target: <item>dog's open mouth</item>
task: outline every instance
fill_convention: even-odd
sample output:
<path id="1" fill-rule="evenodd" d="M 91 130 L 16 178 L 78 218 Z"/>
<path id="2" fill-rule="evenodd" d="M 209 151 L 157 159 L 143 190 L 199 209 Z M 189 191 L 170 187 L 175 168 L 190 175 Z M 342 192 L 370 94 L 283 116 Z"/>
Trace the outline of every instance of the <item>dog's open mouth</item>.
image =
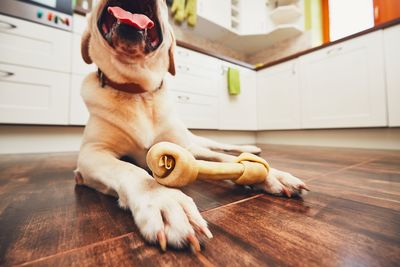
<path id="1" fill-rule="evenodd" d="M 99 29 L 104 37 L 110 45 L 113 45 L 113 37 L 115 34 L 119 34 L 121 38 L 134 42 L 143 41 L 145 42 L 145 48 L 146 52 L 150 52 L 156 50 L 162 42 L 162 32 L 157 13 L 157 1 L 153 0 L 134 0 L 126 1 L 110 0 L 104 8 L 98 22 Z"/>

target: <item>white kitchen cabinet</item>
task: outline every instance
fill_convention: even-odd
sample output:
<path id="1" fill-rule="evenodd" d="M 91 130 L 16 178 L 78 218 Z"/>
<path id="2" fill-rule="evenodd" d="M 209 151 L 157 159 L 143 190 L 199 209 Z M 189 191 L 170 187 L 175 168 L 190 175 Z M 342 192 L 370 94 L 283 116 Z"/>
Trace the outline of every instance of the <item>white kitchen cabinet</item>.
<path id="1" fill-rule="evenodd" d="M 293 60 L 259 71 L 257 74 L 257 103 L 258 125 L 258 130 L 294 129 L 298 129 L 301 127 L 300 104 L 300 91 L 297 60 Z"/>
<path id="2" fill-rule="evenodd" d="M 176 70 L 176 76 L 170 81 L 170 88 L 180 91 L 203 95 L 218 96 L 218 89 L 220 85 L 220 73 L 221 71 L 219 61 L 218 59 L 195 52 L 179 47 L 176 52 L 175 62 Z"/>
<path id="3" fill-rule="evenodd" d="M 388 110 L 389 126 L 400 126 L 400 25 L 384 30 L 384 40 L 385 62 L 386 78 L 387 94 Z"/>
<path id="4" fill-rule="evenodd" d="M 378 127 L 387 125 L 386 112 L 386 103 L 384 71 L 382 31 L 378 31 L 328 47 L 304 56 L 300 58 L 300 67 L 302 106 L 302 128 L 330 128 L 353 127 Z"/>
<path id="5" fill-rule="evenodd" d="M 167 85 L 173 100 L 175 103 L 178 114 L 187 127 L 195 129 L 218 129 L 218 118 L 219 88 L 221 85 L 221 72 L 219 60 L 215 58 L 180 47 L 177 47 L 175 53 L 176 76 L 172 77 L 167 75 Z"/>
<path id="6" fill-rule="evenodd" d="M 53 71 L 70 72 L 71 66 L 71 33 L 61 30 L 2 15 L 0 15 L 0 62 L 13 64 L 17 65 L 34 67 Z"/>
<path id="7" fill-rule="evenodd" d="M 89 113 L 80 94 L 81 90 L 82 83 L 86 76 L 82 75 L 72 74 L 71 77 L 70 101 L 69 104 L 69 124 L 74 125 L 86 125 L 87 122 L 89 117 Z"/>
<path id="8" fill-rule="evenodd" d="M 180 91 L 170 90 L 170 94 L 175 104 L 176 109 L 181 120 L 185 123 L 186 127 L 193 129 L 218 129 L 218 98 L 216 97 L 194 94 L 189 93 Z"/>
<path id="9" fill-rule="evenodd" d="M 256 98 L 256 72 L 236 65 L 225 62 L 221 62 L 221 84 L 219 88 L 220 95 L 219 100 L 219 130 L 257 130 Z M 241 91 L 239 95 L 230 95 L 228 91 L 228 82 L 227 71 L 228 67 L 237 68 L 240 72 L 240 77 Z"/>
<path id="10" fill-rule="evenodd" d="M 74 20 L 72 38 L 72 48 L 71 77 L 70 95 L 69 110 L 69 124 L 74 125 L 86 125 L 87 121 L 89 117 L 89 113 L 80 94 L 82 83 L 84 79 L 88 74 L 97 70 L 96 64 L 91 64 L 89 65 L 84 62 L 81 56 L 81 47 L 80 49 L 81 38 L 84 31 L 86 29 L 87 21 L 86 17 L 78 15 L 74 15 Z"/>
<path id="11" fill-rule="evenodd" d="M 69 85 L 70 79 L 68 74 L 47 71 L 5 64 L 0 64 L 0 123 L 16 123 L 39 124 L 53 124 L 64 125 L 68 123 L 68 115 Z"/>
<path id="12" fill-rule="evenodd" d="M 72 33 L 72 53 L 71 60 L 72 58 L 71 67 L 71 72 L 74 74 L 86 75 L 92 72 L 96 71 L 97 68 L 95 64 L 86 64 L 83 60 L 81 54 L 81 36 L 80 34 Z"/>
<path id="13" fill-rule="evenodd" d="M 87 23 L 88 21 L 86 16 L 83 16 L 78 14 L 74 14 L 73 17 L 73 25 L 72 32 L 77 34 L 82 35 L 86 29 L 87 27 Z"/>
<path id="14" fill-rule="evenodd" d="M 197 7 L 197 15 L 208 20 L 225 28 L 230 29 L 231 27 L 231 0 L 217 0 L 219 1 L 211 0 L 198 0 Z"/>

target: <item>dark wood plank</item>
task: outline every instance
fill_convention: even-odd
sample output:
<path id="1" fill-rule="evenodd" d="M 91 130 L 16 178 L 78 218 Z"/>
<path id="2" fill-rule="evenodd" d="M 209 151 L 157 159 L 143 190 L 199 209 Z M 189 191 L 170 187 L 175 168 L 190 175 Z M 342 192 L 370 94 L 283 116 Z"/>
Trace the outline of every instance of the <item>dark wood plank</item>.
<path id="1" fill-rule="evenodd" d="M 234 202 L 251 197 L 256 195 L 257 193 L 248 187 L 240 186 L 234 184 L 228 181 L 197 181 L 197 182 L 186 187 L 182 189 L 182 191 L 193 198 L 198 207 L 200 211 L 203 211 L 211 209 Z"/>
<path id="2" fill-rule="evenodd" d="M 341 265 L 364 266 L 397 266 L 400 256 L 400 241 L 398 232 L 399 213 L 381 209 L 371 205 L 365 205 L 346 200 L 336 201 L 332 198 L 326 198 L 321 194 L 311 195 L 306 200 L 275 198 L 267 196 L 254 199 L 205 213 L 205 218 L 212 224 L 211 229 L 220 231 L 223 236 L 232 237 L 229 241 L 218 238 L 209 243 L 204 255 L 210 261 L 218 265 L 228 258 L 234 262 L 244 252 L 252 257 L 250 262 L 258 260 L 262 251 L 264 265 L 315 266 L 336 266 Z M 223 257 L 219 254 L 214 253 L 216 247 L 225 252 Z M 233 251 L 229 248 L 235 244 L 242 244 L 241 247 Z M 390 229 L 383 233 L 378 230 L 385 226 Z M 368 219 L 363 224 L 362 219 Z M 374 227 L 369 227 L 371 222 Z M 309 198 L 314 198 L 310 202 Z M 358 219 L 361 223 L 357 224 Z"/>
<path id="3" fill-rule="evenodd" d="M 44 258 L 25 264 L 28 266 L 204 266 L 201 257 L 200 259 L 187 250 L 170 252 L 162 254 L 159 249 L 154 246 L 150 246 L 142 242 L 135 232 L 112 240 L 105 241 L 64 253 L 58 254 L 48 258 Z"/>
<path id="4" fill-rule="evenodd" d="M 400 256 L 400 233 L 399 228 L 400 213 L 366 204 L 334 197 L 314 192 L 304 198 L 290 199 L 265 196 L 202 213 L 210 223 L 215 238 L 207 242 L 202 253 L 195 256 L 187 251 L 169 251 L 165 254 L 159 254 L 156 247 L 140 245 L 134 237 L 124 237 L 127 241 L 112 240 L 59 255 L 36 262 L 46 266 L 93 265 L 97 263 L 104 264 L 112 262 L 117 265 L 124 264 L 130 261 L 139 265 L 153 266 L 161 264 L 168 266 L 192 263 L 197 265 L 222 266 L 274 266 L 336 266 L 341 265 L 364 266 L 396 266 Z"/>
<path id="5" fill-rule="evenodd" d="M 309 185 L 313 190 L 334 196 L 363 202 L 382 207 L 395 210 L 400 211 L 400 156 L 394 155 L 382 157 L 340 172 L 331 174 L 309 182 Z"/>
<path id="6" fill-rule="evenodd" d="M 132 265 L 149 266 L 227 265 L 240 266 L 254 265 L 325 266 L 349 265 L 372 266 L 395 266 L 400 259 L 400 151 L 357 150 L 284 146 L 267 146 L 262 155 L 275 167 L 279 167 L 296 175 L 305 174 L 313 191 L 303 198 L 291 199 L 256 195 L 251 190 L 228 183 L 208 182 L 198 182 L 183 189 L 186 193 L 193 197 L 209 222 L 215 238 L 207 243 L 202 254 L 194 255 L 187 251 L 171 251 L 162 255 L 158 248 L 145 243 L 134 224 L 130 212 L 118 209 L 115 198 L 106 196 L 84 187 L 75 187 L 72 174 L 76 159 L 77 153 L 0 156 L 0 264 L 5 266 L 19 264 L 50 266 Z M 245 201 L 232 204 L 240 199 Z"/>
<path id="7" fill-rule="evenodd" d="M 17 264 L 33 260 L 120 236 L 132 232 L 138 232 L 135 226 L 130 212 L 121 210 L 118 206 L 115 198 L 104 195 L 85 187 L 76 187 L 72 173 L 76 165 L 77 153 L 63 153 L 61 154 L 13 155 L 0 157 L 0 228 L 2 232 L 0 239 L 0 265 L 4 264 L 8 265 Z M 255 195 L 251 190 L 228 183 L 200 182 L 183 189 L 186 193 L 194 198 L 200 210 L 207 210 Z"/>

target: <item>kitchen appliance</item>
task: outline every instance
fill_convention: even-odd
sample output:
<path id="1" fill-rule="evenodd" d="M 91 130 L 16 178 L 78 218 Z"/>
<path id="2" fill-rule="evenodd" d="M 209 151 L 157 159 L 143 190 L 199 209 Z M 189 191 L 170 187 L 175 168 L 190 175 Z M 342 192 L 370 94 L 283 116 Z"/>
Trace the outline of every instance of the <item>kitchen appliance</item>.
<path id="1" fill-rule="evenodd" d="M 72 15 L 73 11 L 72 6 L 72 0 L 0 0 L 0 13 L 3 14 L 23 19 L 42 24 L 60 29 L 70 31 L 72 30 Z M 5 22 L 0 21 L 0 27 L 9 27 L 14 28 L 15 26 Z"/>

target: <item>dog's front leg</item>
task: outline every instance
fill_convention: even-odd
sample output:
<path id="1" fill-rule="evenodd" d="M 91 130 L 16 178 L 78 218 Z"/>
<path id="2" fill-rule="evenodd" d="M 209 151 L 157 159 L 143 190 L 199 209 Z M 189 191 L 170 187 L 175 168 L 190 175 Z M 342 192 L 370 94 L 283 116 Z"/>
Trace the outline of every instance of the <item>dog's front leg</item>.
<path id="1" fill-rule="evenodd" d="M 121 207 L 130 209 L 133 215 L 135 221 L 141 233 L 147 241 L 154 243 L 159 242 L 162 249 L 165 250 L 167 243 L 173 247 L 180 248 L 189 244 L 196 250 L 200 250 L 199 242 L 197 237 L 201 234 L 205 235 L 210 239 L 212 235 L 207 226 L 207 222 L 202 217 L 195 204 L 192 199 L 179 190 L 165 187 L 159 184 L 144 170 L 132 164 L 121 161 L 108 151 L 100 151 L 96 149 L 84 148 L 81 151 L 78 162 L 78 171 L 81 175 L 81 182 L 90 186 L 97 187 L 102 184 L 101 191 L 105 193 L 115 191 L 119 198 L 119 202 Z"/>

